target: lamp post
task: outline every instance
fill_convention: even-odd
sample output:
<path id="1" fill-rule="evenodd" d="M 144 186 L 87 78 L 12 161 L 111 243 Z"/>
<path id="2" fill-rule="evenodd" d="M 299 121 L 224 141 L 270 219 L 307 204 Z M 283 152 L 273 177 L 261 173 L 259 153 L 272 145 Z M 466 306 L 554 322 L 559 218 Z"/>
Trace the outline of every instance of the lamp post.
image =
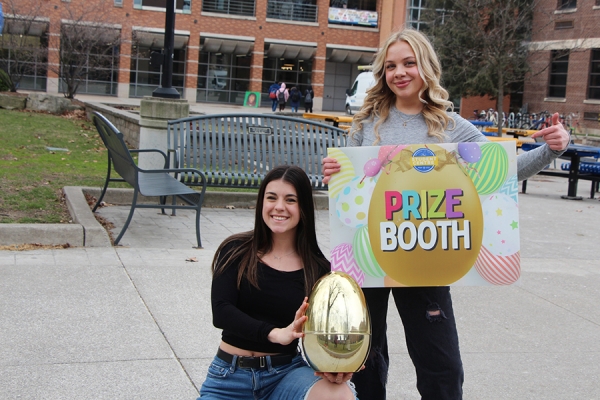
<path id="1" fill-rule="evenodd" d="M 174 46 L 175 13 L 175 0 L 166 0 L 166 17 L 165 26 L 164 47 L 162 61 L 162 69 L 161 86 L 154 90 L 152 94 L 152 97 L 179 99 L 180 95 L 178 91 L 172 87 L 173 58 Z"/>

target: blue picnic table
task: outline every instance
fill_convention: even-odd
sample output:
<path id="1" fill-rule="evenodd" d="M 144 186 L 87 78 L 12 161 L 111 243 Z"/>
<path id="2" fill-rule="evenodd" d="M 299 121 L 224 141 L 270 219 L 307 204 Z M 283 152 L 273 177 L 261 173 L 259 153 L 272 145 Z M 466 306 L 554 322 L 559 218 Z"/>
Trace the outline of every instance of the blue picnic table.
<path id="1" fill-rule="evenodd" d="M 567 195 L 560 196 L 564 199 L 575 200 L 581 200 L 582 196 L 577 196 L 577 188 L 579 179 L 592 180 L 592 187 L 590 197 L 593 198 L 599 181 L 600 181 L 600 175 L 590 174 L 581 174 L 580 169 L 581 158 L 584 157 L 600 158 L 600 148 L 597 147 L 571 144 L 561 156 L 563 158 L 570 158 L 571 161 L 569 170 L 567 174 L 563 172 L 547 171 L 543 170 L 538 173 L 541 175 L 556 176 L 568 178 L 568 191 Z M 529 151 L 546 144 L 541 142 L 534 143 L 523 143 L 521 148 L 525 151 Z M 522 192 L 526 193 L 526 180 L 523 181 Z"/>

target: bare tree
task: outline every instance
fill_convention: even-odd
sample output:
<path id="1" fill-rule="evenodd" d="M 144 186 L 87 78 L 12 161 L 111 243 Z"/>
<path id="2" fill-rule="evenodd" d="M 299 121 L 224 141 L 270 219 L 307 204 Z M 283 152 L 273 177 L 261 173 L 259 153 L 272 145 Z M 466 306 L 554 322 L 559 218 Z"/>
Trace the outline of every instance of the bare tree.
<path id="1" fill-rule="evenodd" d="M 444 84 L 453 96 L 473 96 L 488 95 L 496 100 L 499 119 L 498 128 L 500 134 L 502 128 L 503 100 L 505 95 L 515 83 L 523 82 L 530 69 L 527 61 L 528 53 L 526 42 L 531 39 L 533 12 L 539 0 L 433 0 L 427 4 L 432 8 L 425 18 L 430 22 L 430 33 L 442 64 Z M 548 16 L 547 23 L 552 23 L 552 16 Z"/>
<path id="2" fill-rule="evenodd" d="M 60 37 L 59 65 L 48 65 L 50 69 L 58 75 L 63 84 L 63 90 L 65 97 L 72 99 L 76 95 L 81 83 L 87 79 L 104 80 L 112 73 L 114 65 L 119 60 L 115 55 L 120 45 L 120 31 L 111 19 L 112 0 L 102 0 L 94 2 L 63 3 L 61 32 Z"/>
<path id="3" fill-rule="evenodd" d="M 4 81 L 11 92 L 16 92 L 24 76 L 34 75 L 36 66 L 45 65 L 47 61 L 47 35 L 48 23 L 40 18 L 44 13 L 48 3 L 35 0 L 3 0 L 3 11 L 5 15 L 5 22 L 4 31 L 0 38 L 0 68 L 6 73 Z M 45 67 L 42 71 L 38 71 L 45 75 Z"/>

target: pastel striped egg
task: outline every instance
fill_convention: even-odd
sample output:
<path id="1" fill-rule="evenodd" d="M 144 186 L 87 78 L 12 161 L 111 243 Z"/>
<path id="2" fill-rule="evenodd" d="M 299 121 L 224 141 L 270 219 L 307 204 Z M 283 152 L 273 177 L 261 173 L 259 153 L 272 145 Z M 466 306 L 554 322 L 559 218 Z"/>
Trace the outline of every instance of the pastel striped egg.
<path id="1" fill-rule="evenodd" d="M 497 256 L 493 254 L 483 246 L 482 246 L 478 257 L 475 264 L 475 267 L 480 276 L 488 282 L 494 285 L 509 285 L 515 283 L 520 278 L 520 251 L 509 256 Z"/>
<path id="2" fill-rule="evenodd" d="M 368 230 L 368 226 L 363 226 L 357 230 L 353 240 L 353 247 L 355 259 L 358 265 L 365 274 L 373 277 L 380 278 L 386 275 L 377 262 L 371 248 Z"/>
<path id="3" fill-rule="evenodd" d="M 332 175 L 328 184 L 329 196 L 333 198 L 337 197 L 342 190 L 356 175 L 354 167 L 346 154 L 341 150 L 337 148 L 328 148 L 328 157 L 334 158 L 337 160 L 341 167 L 340 171 Z"/>
<path id="4" fill-rule="evenodd" d="M 469 163 L 467 172 L 473 182 L 478 194 L 483 195 L 491 194 L 497 190 L 502 186 L 506 179 L 508 171 L 508 156 L 503 146 L 497 143 L 486 143 L 481 146 L 481 157 L 479 161 L 475 163 Z"/>

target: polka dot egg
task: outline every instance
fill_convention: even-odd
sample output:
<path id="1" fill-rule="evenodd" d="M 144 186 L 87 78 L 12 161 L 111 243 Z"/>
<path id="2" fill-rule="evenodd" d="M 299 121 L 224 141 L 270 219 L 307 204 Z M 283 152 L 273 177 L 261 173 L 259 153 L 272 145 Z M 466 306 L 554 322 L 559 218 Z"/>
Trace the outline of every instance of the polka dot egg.
<path id="1" fill-rule="evenodd" d="M 360 177 L 358 176 L 354 178 L 342 189 L 336 202 L 336 213 L 341 222 L 352 228 L 358 228 L 367 225 L 368 219 L 368 213 L 370 200 L 376 184 L 376 178 Z"/>
<path id="2" fill-rule="evenodd" d="M 482 199 L 482 211 L 485 219 L 482 245 L 484 245 L 492 255 L 499 256 L 508 256 L 517 253 L 520 249 L 519 226 L 518 204 L 510 197 L 506 195 L 498 193 Z"/>

